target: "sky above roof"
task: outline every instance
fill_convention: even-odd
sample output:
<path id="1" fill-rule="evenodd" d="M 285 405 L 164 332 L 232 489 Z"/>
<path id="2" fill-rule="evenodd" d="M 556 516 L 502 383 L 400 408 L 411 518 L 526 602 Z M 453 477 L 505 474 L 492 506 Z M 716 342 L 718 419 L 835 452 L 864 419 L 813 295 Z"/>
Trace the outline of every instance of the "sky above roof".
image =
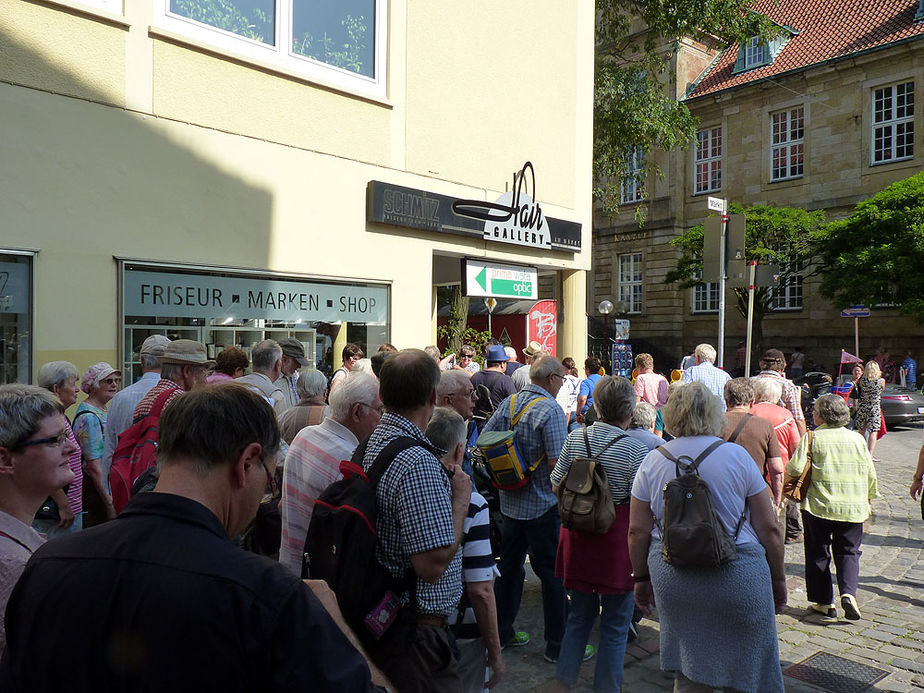
<path id="1" fill-rule="evenodd" d="M 794 29 L 800 32 L 790 40 L 771 64 L 737 74 L 732 74 L 738 51 L 738 44 L 731 46 L 722 53 L 687 98 L 695 98 L 809 66 L 919 36 L 924 36 L 924 22 L 915 22 L 914 17 L 918 7 L 918 0 L 756 0 L 749 6 L 755 11 L 764 14 L 780 24 Z"/>

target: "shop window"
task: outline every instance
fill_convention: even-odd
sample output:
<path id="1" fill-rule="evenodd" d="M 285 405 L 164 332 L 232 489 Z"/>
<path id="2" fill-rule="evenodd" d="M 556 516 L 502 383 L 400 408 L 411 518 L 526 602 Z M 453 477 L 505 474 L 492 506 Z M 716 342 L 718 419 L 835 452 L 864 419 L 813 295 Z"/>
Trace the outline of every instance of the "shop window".
<path id="1" fill-rule="evenodd" d="M 31 382 L 32 365 L 31 361 L 32 341 L 32 256 L 0 252 L 0 384 Z"/>
<path id="2" fill-rule="evenodd" d="M 695 154 L 696 176 L 695 181 L 695 193 L 701 193 L 717 191 L 721 189 L 722 181 L 722 133 L 721 126 L 709 129 L 698 131 L 697 136 Z"/>
<path id="3" fill-rule="evenodd" d="M 292 0 L 278 3 L 274 0 L 158 0 L 160 23 L 166 28 L 226 50 L 273 64 L 350 90 L 369 91 L 384 97 L 385 24 L 387 13 L 387 0 Z"/>
<path id="4" fill-rule="evenodd" d="M 914 82 L 910 81 L 874 89 L 872 100 L 872 165 L 912 158 L 914 153 Z"/>
<path id="5" fill-rule="evenodd" d="M 620 204 L 628 204 L 644 200 L 645 194 L 644 184 L 645 180 L 645 158 L 643 149 L 639 146 L 633 146 L 626 155 L 627 163 L 627 170 L 621 186 Z"/>
<path id="6" fill-rule="evenodd" d="M 771 114 L 771 181 L 777 181 L 801 177 L 803 173 L 804 161 L 804 107 L 800 107 Z"/>
<path id="7" fill-rule="evenodd" d="M 189 269 L 166 269 L 141 264 L 125 263 L 122 275 L 123 297 L 123 343 L 122 366 L 128 382 L 140 377 L 140 346 L 150 334 L 163 334 L 172 339 L 192 339 L 204 343 L 211 358 L 227 346 L 237 346 L 249 355 L 254 345 L 265 339 L 295 338 L 302 342 L 307 358 L 321 371 L 331 375 L 334 358 L 332 347 L 340 334 L 348 342 L 357 343 L 368 353 L 389 340 L 389 291 L 386 285 L 311 280 L 294 277 Z"/>
<path id="8" fill-rule="evenodd" d="M 618 299 L 625 305 L 627 313 L 640 313 L 642 309 L 642 253 L 631 253 L 618 255 L 618 276 L 617 289 Z"/>

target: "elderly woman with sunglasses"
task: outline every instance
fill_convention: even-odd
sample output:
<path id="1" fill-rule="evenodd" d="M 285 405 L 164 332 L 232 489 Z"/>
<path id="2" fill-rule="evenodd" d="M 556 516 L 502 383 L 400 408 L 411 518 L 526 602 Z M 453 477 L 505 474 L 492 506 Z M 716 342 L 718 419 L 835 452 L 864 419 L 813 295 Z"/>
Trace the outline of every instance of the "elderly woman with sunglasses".
<path id="1" fill-rule="evenodd" d="M 82 453 L 69 421 L 65 417 L 65 425 L 68 439 L 72 444 L 72 451 L 69 457 L 69 465 L 74 475 L 74 479 L 66 489 L 62 488 L 49 495 L 57 507 L 58 521 L 50 517 L 37 519 L 32 523 L 35 529 L 50 538 L 58 534 L 70 531 L 79 531 L 83 526 L 82 484 L 83 480 Z M 75 365 L 67 361 L 52 361 L 42 366 L 38 373 L 38 385 L 56 396 L 65 410 L 77 403 L 79 374 Z"/>
<path id="2" fill-rule="evenodd" d="M 453 353 L 441 360 L 440 364 L 441 370 L 453 370 L 453 369 L 465 371 L 471 375 L 480 370 L 480 365 L 474 360 L 475 354 L 475 348 L 468 344 L 463 344 L 457 353 Z"/>
<path id="3" fill-rule="evenodd" d="M 89 367 L 82 377 L 81 390 L 89 396 L 78 406 L 73 422 L 73 429 L 83 454 L 84 479 L 83 483 L 84 503 L 86 513 L 85 524 L 89 527 L 115 517 L 115 512 L 105 481 L 102 476 L 101 463 L 104 453 L 104 431 L 106 423 L 108 403 L 121 389 L 121 373 L 106 362 L 101 362 Z"/>
<path id="4" fill-rule="evenodd" d="M 4 614 L 9 596 L 32 553 L 45 541 L 30 525 L 34 516 L 47 497 L 73 481 L 74 475 L 68 464 L 68 459 L 78 448 L 71 440 L 62 402 L 46 389 L 30 385 L 11 384 L 0 386 L 0 501 L 0 615 Z M 0 619 L 0 652 L 5 647 L 5 632 Z"/>

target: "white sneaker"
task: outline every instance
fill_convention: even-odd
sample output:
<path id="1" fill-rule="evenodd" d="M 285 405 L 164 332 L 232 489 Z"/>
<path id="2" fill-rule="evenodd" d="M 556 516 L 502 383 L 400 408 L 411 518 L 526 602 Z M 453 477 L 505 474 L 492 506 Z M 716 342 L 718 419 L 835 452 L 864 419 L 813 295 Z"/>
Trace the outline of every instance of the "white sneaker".
<path id="1" fill-rule="evenodd" d="M 846 619 L 851 620 L 859 620 L 861 616 L 855 597 L 849 594 L 846 594 L 841 596 L 841 605 L 844 610 Z"/>

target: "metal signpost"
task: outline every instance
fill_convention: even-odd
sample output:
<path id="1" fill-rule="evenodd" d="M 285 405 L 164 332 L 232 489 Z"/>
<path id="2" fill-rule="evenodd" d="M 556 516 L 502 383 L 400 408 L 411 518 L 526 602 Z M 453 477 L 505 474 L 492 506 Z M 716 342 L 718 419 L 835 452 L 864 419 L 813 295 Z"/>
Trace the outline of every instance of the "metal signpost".
<path id="1" fill-rule="evenodd" d="M 859 357 L 859 317 L 870 317 L 870 310 L 868 307 L 861 305 L 854 305 L 841 311 L 841 317 L 850 317 L 854 318 L 855 334 L 855 349 L 854 353 Z"/>
<path id="2" fill-rule="evenodd" d="M 488 331 L 493 337 L 492 324 L 492 317 L 493 311 L 496 307 L 497 303 L 496 299 L 492 297 L 488 297 L 484 299 L 484 303 L 487 309 L 488 313 Z"/>

